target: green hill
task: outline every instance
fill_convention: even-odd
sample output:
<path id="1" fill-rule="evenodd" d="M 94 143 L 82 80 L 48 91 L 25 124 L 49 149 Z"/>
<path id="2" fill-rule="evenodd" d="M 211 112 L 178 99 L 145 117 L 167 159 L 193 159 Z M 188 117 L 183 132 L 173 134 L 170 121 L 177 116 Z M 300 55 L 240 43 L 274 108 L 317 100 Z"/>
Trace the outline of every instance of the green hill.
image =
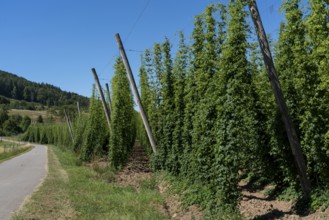
<path id="1" fill-rule="evenodd" d="M 77 101 L 79 102 L 81 107 L 83 108 L 88 106 L 89 100 L 87 97 L 82 96 L 75 93 L 63 91 L 59 88 L 49 84 L 45 83 L 40 83 L 32 82 L 24 78 L 18 76 L 14 74 L 3 71 L 0 70 L 0 96 L 2 96 L 0 101 L 4 102 L 8 101 L 13 102 L 13 100 L 18 100 L 18 104 L 26 104 L 26 102 L 31 103 L 36 103 L 40 104 L 44 106 L 51 107 L 69 105 L 75 105 Z"/>

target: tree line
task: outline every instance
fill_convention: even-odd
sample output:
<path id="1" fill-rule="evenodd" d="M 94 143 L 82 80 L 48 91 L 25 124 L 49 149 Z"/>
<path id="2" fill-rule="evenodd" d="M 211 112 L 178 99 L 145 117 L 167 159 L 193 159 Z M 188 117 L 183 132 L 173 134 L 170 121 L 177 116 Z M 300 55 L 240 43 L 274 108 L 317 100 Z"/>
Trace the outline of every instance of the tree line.
<path id="1" fill-rule="evenodd" d="M 52 85 L 45 83 L 37 83 L 29 81 L 23 78 L 13 74 L 0 70 L 0 95 L 12 99 L 23 101 L 22 103 L 26 106 L 26 102 L 39 103 L 49 107 L 55 106 L 70 105 L 76 105 L 77 100 L 80 103 L 81 107 L 88 107 L 88 98 L 82 96 L 75 93 L 62 91 L 61 89 Z M 32 105 L 28 105 L 28 107 Z"/>

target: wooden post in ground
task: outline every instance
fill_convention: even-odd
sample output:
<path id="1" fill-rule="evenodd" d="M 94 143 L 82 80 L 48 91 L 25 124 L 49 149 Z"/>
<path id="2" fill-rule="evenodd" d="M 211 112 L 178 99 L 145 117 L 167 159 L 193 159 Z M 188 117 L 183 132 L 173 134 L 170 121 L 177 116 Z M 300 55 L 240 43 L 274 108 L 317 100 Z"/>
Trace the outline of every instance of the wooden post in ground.
<path id="1" fill-rule="evenodd" d="M 103 91 L 99 81 L 98 75 L 97 74 L 95 68 L 92 68 L 92 72 L 97 86 L 98 88 L 99 94 L 100 92 L 101 101 L 103 105 L 104 112 L 107 120 L 110 132 L 111 132 L 111 122 L 110 118 L 109 111 L 106 104 Z"/>
<path id="2" fill-rule="evenodd" d="M 74 143 L 74 139 L 73 132 L 69 119 L 65 109 L 64 110 L 64 114 L 66 119 L 67 125 L 68 126 L 70 135 L 73 143 Z"/>
<path id="3" fill-rule="evenodd" d="M 109 105 L 108 103 L 109 109 L 110 114 L 112 114 L 112 112 L 111 99 L 110 94 L 109 87 L 108 83 L 105 84 L 106 88 L 106 92 L 108 99 Z"/>
<path id="4" fill-rule="evenodd" d="M 133 92 L 137 101 L 137 102 L 142 119 L 147 133 L 150 143 L 152 147 L 153 153 L 156 153 L 156 146 L 151 129 L 141 101 L 139 93 L 133 76 L 129 62 L 127 57 L 119 34 L 117 33 L 116 32 L 115 36 L 119 49 L 122 59 L 126 69 L 130 83 L 132 87 Z"/>
<path id="5" fill-rule="evenodd" d="M 77 101 L 77 108 L 79 116 L 81 116 L 80 108 L 79 101 Z"/>
<path id="6" fill-rule="evenodd" d="M 257 5 L 255 0 L 249 0 L 249 7 L 254 25 L 256 30 L 266 69 L 269 78 L 271 83 L 272 89 L 274 93 L 277 105 L 280 111 L 285 127 L 293 155 L 296 162 L 298 172 L 301 186 L 303 192 L 306 196 L 310 194 L 311 189 L 311 185 L 307 175 L 305 162 L 299 140 L 294 126 L 290 116 L 288 110 L 283 94 L 273 61 L 265 31 L 260 17 Z"/>

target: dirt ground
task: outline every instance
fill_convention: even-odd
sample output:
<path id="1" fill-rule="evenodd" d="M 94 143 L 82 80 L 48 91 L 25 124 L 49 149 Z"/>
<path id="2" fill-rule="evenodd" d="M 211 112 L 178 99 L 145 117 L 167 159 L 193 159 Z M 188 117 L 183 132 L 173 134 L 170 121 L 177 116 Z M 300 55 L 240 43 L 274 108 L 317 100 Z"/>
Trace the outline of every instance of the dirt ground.
<path id="1" fill-rule="evenodd" d="M 117 174 L 115 179 L 117 183 L 118 183 L 123 186 L 134 186 L 138 192 L 139 190 L 140 192 L 140 182 L 143 180 L 151 178 L 151 169 L 149 163 L 148 157 L 144 150 L 139 144 L 135 144 L 132 151 L 127 163 L 125 167 Z"/>
<path id="2" fill-rule="evenodd" d="M 242 193 L 243 197 L 240 203 L 239 209 L 241 213 L 244 217 L 244 219 L 271 220 L 277 219 L 292 220 L 329 220 L 329 209 L 323 209 L 325 208 L 320 209 L 315 212 L 305 216 L 301 216 L 294 213 L 292 209 L 293 209 L 293 202 L 275 200 L 268 197 L 262 192 L 267 188 L 272 186 L 265 186 L 265 188 L 260 190 L 254 191 L 247 187 L 247 183 L 240 183 L 240 187 L 242 188 Z"/>
<path id="3" fill-rule="evenodd" d="M 123 186 L 131 186 L 135 187 L 136 191 L 139 192 L 141 188 L 140 183 L 144 180 L 153 178 L 152 176 L 149 159 L 145 151 L 139 144 L 135 144 L 131 154 L 126 165 L 116 176 L 116 182 Z M 197 206 L 191 206 L 185 209 L 181 208 L 182 204 L 180 201 L 179 196 L 170 192 L 169 188 L 168 183 L 163 181 L 157 184 L 158 189 L 165 199 L 164 204 L 154 204 L 155 208 L 160 212 L 172 219 L 188 220 L 193 219 L 197 220 L 202 218 L 202 213 Z"/>

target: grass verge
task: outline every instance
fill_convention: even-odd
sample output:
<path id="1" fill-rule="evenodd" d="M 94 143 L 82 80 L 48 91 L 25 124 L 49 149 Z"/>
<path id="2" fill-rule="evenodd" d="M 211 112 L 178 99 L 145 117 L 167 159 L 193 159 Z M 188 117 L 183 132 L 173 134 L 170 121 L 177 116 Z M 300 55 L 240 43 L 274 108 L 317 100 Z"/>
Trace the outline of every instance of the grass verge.
<path id="1" fill-rule="evenodd" d="M 96 171 L 89 167 L 83 166 L 73 154 L 63 151 L 56 147 L 48 147 L 48 167 L 49 171 L 44 183 L 40 187 L 13 218 L 17 220 L 26 219 L 117 219 L 125 220 L 136 219 L 165 219 L 167 218 L 156 209 L 157 205 L 161 205 L 164 201 L 159 192 L 151 187 L 146 187 L 138 193 L 133 187 L 122 187 L 114 183 L 109 182 L 100 176 Z"/>

